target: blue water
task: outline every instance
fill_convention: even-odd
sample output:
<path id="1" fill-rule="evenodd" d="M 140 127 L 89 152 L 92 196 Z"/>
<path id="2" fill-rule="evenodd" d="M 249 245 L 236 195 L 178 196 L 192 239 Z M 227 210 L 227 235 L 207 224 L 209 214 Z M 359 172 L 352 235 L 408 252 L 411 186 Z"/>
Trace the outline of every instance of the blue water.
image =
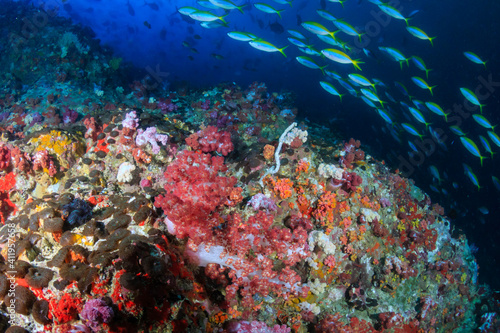
<path id="1" fill-rule="evenodd" d="M 327 124 L 338 130 L 347 139 L 351 137 L 361 140 L 366 151 L 411 178 L 431 196 L 433 202 L 440 203 L 458 231 L 462 231 L 478 248 L 478 259 L 482 274 L 480 280 L 499 288 L 500 254 L 497 245 L 500 234 L 499 215 L 500 192 L 493 185 L 491 176 L 500 177 L 499 154 L 491 160 L 479 141 L 479 135 L 485 136 L 496 153 L 500 150 L 488 137 L 486 129 L 478 125 L 470 115 L 479 111 L 466 102 L 459 88 L 464 87 L 483 94 L 479 101 L 485 105 L 483 114 L 493 125 L 500 124 L 500 50 L 498 46 L 500 3 L 492 1 L 391 1 L 392 5 L 407 17 L 412 11 L 419 10 L 409 23 L 422 29 L 431 37 L 437 36 L 432 47 L 428 41 L 415 38 L 406 31 L 404 21 L 388 17 L 376 5 L 365 0 L 347 0 L 344 4 L 316 1 L 294 0 L 293 7 L 278 4 L 270 0 L 263 1 L 283 11 L 283 18 L 257 10 L 253 5 L 256 1 L 248 1 L 243 14 L 233 9 L 226 18 L 229 26 L 205 30 L 200 23 L 176 11 L 181 6 L 202 7 L 194 1 L 150 1 L 148 6 L 142 1 L 124 1 L 73 0 L 69 1 L 33 1 L 36 6 L 59 7 L 58 15 L 70 18 L 73 22 L 90 28 L 96 36 L 116 54 L 137 67 L 135 75 L 138 79 L 155 73 L 163 84 L 174 90 L 180 87 L 208 88 L 221 82 L 233 82 L 244 87 L 255 81 L 264 82 L 271 91 L 293 91 L 300 117 Z M 346 94 L 342 102 L 322 89 L 318 82 L 325 79 L 320 70 L 307 68 L 297 62 L 294 57 L 305 55 L 288 42 L 286 29 L 296 29 L 305 34 L 318 50 L 329 47 L 299 25 L 300 21 L 316 21 L 335 31 L 334 26 L 315 12 L 322 8 L 366 33 L 361 43 L 354 37 L 339 33 L 339 37 L 354 47 L 348 55 L 363 61 L 361 74 L 368 78 L 377 78 L 387 85 L 387 90 L 398 102 L 412 103 L 395 88 L 394 81 L 402 82 L 416 99 L 438 103 L 447 113 L 460 106 L 466 111 L 450 115 L 450 122 L 428 111 L 423 113 L 432 128 L 443 133 L 441 146 L 430 135 L 424 125 L 417 122 L 397 103 L 390 103 L 395 123 L 410 123 L 425 135 L 423 142 L 401 130 L 396 130 L 400 143 L 390 133 L 390 128 L 375 111 L 358 98 Z M 407 57 L 420 56 L 431 70 L 427 82 L 435 86 L 433 96 L 413 84 L 411 76 L 426 76 L 412 64 L 400 66 L 379 51 L 378 46 L 395 47 Z M 287 58 L 278 53 L 268 53 L 252 48 L 247 43 L 228 38 L 227 31 L 248 31 L 279 47 L 290 45 L 285 51 Z M 486 159 L 482 168 L 478 158 L 469 153 L 449 128 L 456 124 L 475 142 Z M 344 76 L 356 72 L 352 65 L 344 65 L 316 57 L 315 61 Z M 487 69 L 464 58 L 463 51 L 472 51 L 487 61 Z M 477 176 L 481 187 L 479 191 L 464 174 L 463 163 L 467 163 Z M 436 166 L 443 180 L 439 185 L 429 170 L 430 165 Z M 408 140 L 418 145 L 419 153 L 410 158 Z M 375 53 L 376 59 L 365 57 L 362 46 Z M 277 31 L 282 26 L 285 32 L 271 31 L 271 23 Z M 380 88 L 380 99 L 387 99 Z M 224 10 L 212 10 L 221 16 Z M 347 92 L 337 84 L 342 94 Z"/>

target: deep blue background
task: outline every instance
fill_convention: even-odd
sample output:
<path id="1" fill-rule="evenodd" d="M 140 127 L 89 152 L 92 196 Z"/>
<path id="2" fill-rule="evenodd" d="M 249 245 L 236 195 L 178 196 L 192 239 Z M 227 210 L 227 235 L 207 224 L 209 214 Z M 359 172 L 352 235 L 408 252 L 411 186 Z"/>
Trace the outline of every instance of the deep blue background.
<path id="1" fill-rule="evenodd" d="M 186 84 L 193 88 L 207 88 L 225 81 L 235 82 L 244 88 L 253 81 L 265 82 L 270 91 L 290 90 L 295 93 L 300 116 L 324 123 L 331 123 L 342 132 L 346 139 L 353 137 L 361 140 L 366 150 L 380 160 L 385 159 L 393 169 L 400 167 L 399 157 L 408 158 L 408 141 L 416 138 L 400 132 L 401 145 L 389 133 L 389 128 L 378 115 L 359 99 L 347 95 L 341 104 L 338 97 L 331 96 L 319 86 L 319 81 L 324 79 L 320 71 L 307 68 L 296 62 L 295 57 L 303 54 L 292 45 L 286 49 L 287 59 L 278 53 L 265 53 L 228 37 L 226 32 L 236 30 L 251 32 L 279 47 L 290 44 L 287 40 L 289 33 L 275 34 L 268 25 L 277 21 L 286 29 L 297 29 L 304 33 L 319 50 L 327 47 L 314 36 L 297 25 L 298 15 L 304 21 L 318 21 L 334 31 L 333 24 L 319 17 L 316 12 L 323 4 L 319 1 L 294 0 L 292 7 L 267 0 L 260 0 L 284 11 L 282 20 L 275 15 L 264 13 L 249 5 L 244 8 L 244 15 L 235 9 L 226 18 L 230 28 L 204 29 L 196 22 L 179 14 L 177 8 L 183 6 L 201 7 L 194 1 L 155 0 L 160 10 L 155 10 L 140 1 L 129 1 L 136 15 L 129 14 L 126 0 L 69 0 L 60 4 L 59 14 L 71 18 L 74 22 L 91 28 L 103 44 L 109 45 L 117 55 L 137 66 L 137 77 L 143 76 L 147 68 L 157 68 L 162 72 L 168 72 L 167 80 L 173 89 Z M 377 59 L 369 59 L 361 53 L 350 55 L 364 61 L 362 74 L 369 78 L 377 78 L 386 83 L 392 96 L 409 103 L 394 87 L 393 80 L 403 82 L 413 95 L 422 100 L 436 102 L 446 110 L 465 102 L 458 88 L 465 87 L 474 90 L 482 82 L 480 78 L 497 82 L 489 97 L 480 102 L 485 103 L 484 115 L 493 124 L 500 123 L 500 96 L 499 25 L 500 3 L 493 1 L 401 1 L 396 5 L 404 16 L 415 10 L 420 10 L 409 23 L 421 28 L 431 36 L 437 36 L 432 47 L 429 42 L 417 39 L 406 31 L 404 21 L 390 19 L 382 28 L 373 13 L 381 13 L 377 6 L 365 0 L 347 0 L 343 9 L 339 4 L 326 2 L 326 9 L 335 16 L 349 22 L 360 31 L 378 26 L 380 30 L 366 34 L 371 36 L 365 46 L 376 54 Z M 499 191 L 494 188 L 491 179 L 492 174 L 500 178 L 500 155 L 484 161 L 484 166 L 480 167 L 479 160 L 468 152 L 440 117 L 426 113 L 427 118 L 433 123 L 432 127 L 442 129 L 446 136 L 447 151 L 439 147 L 408 175 L 434 199 L 445 207 L 445 212 L 479 249 L 478 262 L 482 266 L 480 279 L 500 289 L 498 261 L 500 252 L 497 247 L 500 231 Z M 400 68 L 398 63 L 392 61 L 378 51 L 378 46 L 398 47 L 406 56 L 417 55 L 424 59 L 430 71 L 428 82 L 437 86 L 433 97 L 413 84 L 410 78 L 415 75 L 425 78 L 425 74 L 413 66 Z M 487 136 L 486 131 L 470 117 L 463 120 L 461 127 L 484 153 L 477 135 Z M 355 71 L 352 66 L 336 64 L 326 59 L 317 59 L 320 64 L 329 64 L 329 69 L 337 71 L 344 76 Z M 462 163 L 467 163 L 474 169 L 482 188 L 479 192 L 464 174 Z M 472 51 L 488 61 L 486 69 L 467 60 L 463 55 L 463 51 Z M 424 126 L 405 116 L 401 107 L 392 104 L 398 122 L 412 122 L 420 131 L 424 131 Z M 439 185 L 428 172 L 431 165 L 437 166 L 444 181 Z M 352 45 L 357 45 L 357 39 L 341 33 L 337 35 Z M 429 188 L 430 183 L 448 192 L 435 193 Z M 483 215 L 478 207 L 488 207 L 489 214 Z M 490 142 L 494 151 L 500 152 L 500 148 Z M 222 55 L 224 59 L 214 59 L 213 54 Z M 199 53 L 183 45 L 185 41 Z M 453 181 L 459 185 L 456 190 L 452 185 Z"/>

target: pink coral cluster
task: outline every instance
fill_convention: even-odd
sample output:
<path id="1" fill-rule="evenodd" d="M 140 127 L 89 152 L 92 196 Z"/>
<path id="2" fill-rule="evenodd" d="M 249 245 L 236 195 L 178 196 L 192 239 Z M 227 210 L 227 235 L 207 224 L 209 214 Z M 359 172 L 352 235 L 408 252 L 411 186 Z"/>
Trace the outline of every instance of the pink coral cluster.
<path id="1" fill-rule="evenodd" d="M 411 267 L 411 265 L 407 262 L 402 262 L 399 258 L 395 257 L 388 257 L 390 258 L 386 258 L 384 268 L 384 273 L 387 274 L 394 272 L 402 278 L 404 279 L 408 279 L 409 277 L 413 277 L 417 276 L 418 272 L 418 271 Z"/>
<path id="2" fill-rule="evenodd" d="M 103 323 L 109 323 L 114 315 L 113 309 L 103 300 L 99 298 L 91 299 L 86 302 L 80 314 L 82 321 L 95 332 L 99 330 L 102 327 Z"/>
<path id="3" fill-rule="evenodd" d="M 125 115 L 125 119 L 122 122 L 123 127 L 135 130 L 139 125 L 137 116 L 136 111 L 131 111 Z"/>
<path id="4" fill-rule="evenodd" d="M 233 152 L 234 147 L 231 141 L 231 134 L 226 131 L 218 131 L 217 127 L 213 126 L 209 126 L 204 129 L 195 133 L 191 134 L 187 139 L 186 137 L 186 142 L 192 149 L 196 150 L 201 149 L 205 153 L 212 152 L 216 151 L 226 157 L 232 150 Z"/>
<path id="5" fill-rule="evenodd" d="M 245 222 L 239 214 L 233 214 L 227 219 L 225 228 L 219 231 L 208 242 L 217 245 L 205 246 L 200 246 L 197 251 L 188 251 L 187 255 L 196 263 L 202 267 L 210 263 L 216 263 L 231 270 L 228 275 L 232 279 L 232 284 L 226 286 L 226 299 L 236 302 L 240 293 L 242 297 L 241 304 L 247 308 L 251 308 L 254 304 L 253 296 L 258 294 L 264 297 L 273 292 L 285 298 L 292 294 L 302 297 L 307 295 L 309 288 L 300 286 L 301 278 L 292 267 L 310 254 L 307 247 L 307 233 L 300 225 L 292 231 L 287 228 L 270 227 L 273 223 L 273 216 L 262 211 L 258 211 L 256 215 L 250 217 Z M 211 269 L 210 277 L 216 280 L 221 281 L 220 270 Z M 282 268 L 275 270 L 275 260 L 279 261 Z"/>
<path id="6" fill-rule="evenodd" d="M 255 321 L 250 322 L 246 321 L 236 322 L 231 324 L 228 331 L 232 333 L 286 333 L 291 332 L 291 329 L 285 325 L 275 325 L 272 327 L 267 326 L 265 322 Z"/>
<path id="7" fill-rule="evenodd" d="M 53 159 L 46 150 L 41 150 L 36 153 L 33 158 L 33 170 L 37 171 L 40 170 L 44 170 L 44 169 L 48 171 L 49 176 L 53 177 L 58 171 Z"/>
<path id="8" fill-rule="evenodd" d="M 9 192 L 15 187 L 16 183 L 16 178 L 14 173 L 10 172 L 3 177 L 0 177 L 0 220 L 2 224 L 5 224 L 6 219 L 11 213 L 15 213 L 17 209 L 14 203 L 13 204 L 9 197 Z"/>
<path id="9" fill-rule="evenodd" d="M 219 225 L 218 217 L 210 215 L 219 207 L 227 203 L 232 190 L 236 182 L 236 178 L 219 176 L 219 172 L 227 171 L 223 158 L 218 156 L 213 157 L 208 154 L 201 154 L 191 151 L 183 151 L 177 157 L 175 161 L 168 166 L 164 175 L 167 183 L 165 187 L 167 194 L 155 198 L 155 206 L 163 209 L 168 217 L 167 226 L 171 222 L 169 229 L 179 238 L 190 237 L 190 241 L 198 244 L 211 237 L 211 228 Z"/>
<path id="10" fill-rule="evenodd" d="M 330 183 L 331 188 L 336 189 L 340 187 L 341 187 L 343 191 L 350 192 L 355 191 L 357 186 L 361 185 L 362 181 L 362 178 L 357 174 L 353 172 L 344 171 L 342 177 L 343 178 L 339 180 L 334 178 L 331 178 Z"/>
<path id="11" fill-rule="evenodd" d="M 85 134 L 85 138 L 90 138 L 94 141 L 96 141 L 98 135 L 101 130 L 101 128 L 97 123 L 94 117 L 89 117 L 91 118 L 85 118 L 84 120 L 84 124 L 87 129 L 86 133 Z"/>
<path id="12" fill-rule="evenodd" d="M 65 111 L 62 115 L 63 119 L 63 123 L 67 125 L 68 124 L 73 124 L 78 118 L 78 112 L 66 106 L 64 106 Z"/>
<path id="13" fill-rule="evenodd" d="M 265 209 L 267 212 L 272 211 L 276 211 L 278 208 L 274 200 L 269 197 L 268 197 L 261 193 L 259 193 L 255 195 L 248 201 L 247 205 L 251 205 L 254 210 L 256 211 L 260 209 Z"/>
<path id="14" fill-rule="evenodd" d="M 20 173 L 29 173 L 31 170 L 31 158 L 29 154 L 21 151 L 18 147 L 14 147 L 11 151 L 12 161 L 12 163 L 16 171 Z"/>
<path id="15" fill-rule="evenodd" d="M 146 130 L 140 129 L 137 130 L 137 135 L 135 141 L 137 146 L 141 147 L 149 143 L 151 144 L 153 154 L 157 155 L 160 151 L 160 147 L 157 142 L 163 143 L 161 144 L 166 145 L 168 140 L 168 135 L 158 134 L 156 127 L 148 127 Z"/>
<path id="16" fill-rule="evenodd" d="M 167 100 L 158 102 L 158 106 L 164 114 L 169 112 L 173 112 L 178 110 L 178 106 L 176 104 L 172 103 L 171 99 L 165 99 Z"/>
<path id="17" fill-rule="evenodd" d="M 11 161 L 11 151 L 5 146 L 1 146 L 0 149 L 0 170 L 6 170 L 9 168 Z"/>
<path id="18" fill-rule="evenodd" d="M 344 144 L 344 147 L 341 153 L 342 156 L 340 160 L 340 164 L 345 168 L 352 169 L 353 167 L 352 163 L 363 161 L 365 157 L 365 152 L 359 148 L 361 144 L 359 140 L 354 140 L 352 137 L 349 142 Z"/>

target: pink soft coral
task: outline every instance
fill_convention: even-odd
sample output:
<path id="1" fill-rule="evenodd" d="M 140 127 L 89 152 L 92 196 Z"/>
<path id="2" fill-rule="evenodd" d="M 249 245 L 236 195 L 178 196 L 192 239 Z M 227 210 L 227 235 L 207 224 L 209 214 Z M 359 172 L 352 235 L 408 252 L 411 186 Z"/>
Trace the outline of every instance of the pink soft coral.
<path id="1" fill-rule="evenodd" d="M 157 142 L 161 142 L 164 145 L 166 145 L 168 139 L 168 135 L 158 134 L 156 127 L 150 127 L 145 130 L 141 129 L 137 130 L 136 145 L 140 147 L 145 145 L 149 142 L 151 145 L 153 154 L 158 154 L 160 151 L 160 147 Z"/>
<path id="2" fill-rule="evenodd" d="M 232 151 L 234 147 L 231 141 L 231 134 L 226 131 L 218 131 L 217 127 L 213 126 L 208 126 L 208 127 L 191 135 L 186 139 L 186 143 L 192 148 L 196 150 L 199 149 L 206 153 L 216 151 L 224 156 L 226 156 Z"/>
<path id="3" fill-rule="evenodd" d="M 165 195 L 156 197 L 155 206 L 163 209 L 174 226 L 176 236 L 180 238 L 190 237 L 193 242 L 200 244 L 211 232 L 211 228 L 216 226 L 220 223 L 216 217 L 210 218 L 211 214 L 219 207 L 229 202 L 230 193 L 236 183 L 236 178 L 219 176 L 219 172 L 226 172 L 227 168 L 222 157 L 213 157 L 208 154 L 202 154 L 190 151 L 183 151 L 178 156 L 175 161 L 168 166 L 164 175 L 167 182 Z"/>

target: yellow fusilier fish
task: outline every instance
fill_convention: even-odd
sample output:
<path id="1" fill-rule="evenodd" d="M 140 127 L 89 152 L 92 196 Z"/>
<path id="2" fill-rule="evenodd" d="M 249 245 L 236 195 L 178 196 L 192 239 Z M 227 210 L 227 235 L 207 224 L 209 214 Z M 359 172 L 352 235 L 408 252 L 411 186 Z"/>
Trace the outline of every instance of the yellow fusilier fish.
<path id="1" fill-rule="evenodd" d="M 429 41 L 433 47 L 433 43 L 432 41 L 437 37 L 430 37 L 423 31 L 421 29 L 414 26 L 407 26 L 406 29 L 407 29 L 409 33 L 418 38 L 424 40 L 429 40 Z"/>
<path id="2" fill-rule="evenodd" d="M 281 19 L 281 12 L 285 10 L 277 10 L 271 6 L 265 3 L 257 3 L 253 5 L 257 8 L 257 9 L 266 13 L 273 14 L 277 14 Z"/>
<path id="3" fill-rule="evenodd" d="M 254 40 L 249 42 L 250 45 L 255 48 L 262 51 L 267 52 L 280 52 L 283 56 L 287 57 L 283 50 L 289 46 L 287 45 L 281 48 L 279 48 L 268 42 L 263 40 Z"/>
<path id="4" fill-rule="evenodd" d="M 411 78 L 414 83 L 420 88 L 429 90 L 432 96 L 433 96 L 433 91 L 431 90 L 437 86 L 430 86 L 426 81 L 419 77 L 415 76 Z"/>
<path id="5" fill-rule="evenodd" d="M 220 8 L 228 10 L 237 9 L 242 13 L 244 13 L 242 9 L 245 5 L 238 6 L 229 0 L 209 0 L 210 3 Z"/>
<path id="6" fill-rule="evenodd" d="M 488 61 L 483 61 L 478 55 L 472 52 L 464 52 L 464 56 L 467 58 L 471 61 L 477 64 L 483 64 L 486 70 L 486 62 Z"/>
<path id="7" fill-rule="evenodd" d="M 228 23 L 224 20 L 224 17 L 228 15 L 227 14 L 223 16 L 218 16 L 208 11 L 203 11 L 197 10 L 199 11 L 195 11 L 190 14 L 188 16 L 197 21 L 206 22 L 210 22 L 214 21 L 219 20 L 226 24 Z"/>
<path id="8" fill-rule="evenodd" d="M 341 30 L 339 30 L 332 32 L 322 25 L 316 22 L 312 21 L 306 21 L 308 22 L 303 22 L 301 25 L 307 30 L 317 35 L 329 35 L 333 38 L 335 39 L 335 34 L 340 31 Z"/>
<path id="9" fill-rule="evenodd" d="M 353 64 L 355 68 L 356 68 L 361 71 L 361 69 L 358 64 L 363 63 L 362 61 L 356 60 L 351 59 L 348 55 L 341 51 L 336 49 L 325 49 L 320 52 L 325 56 L 325 57 L 331 60 L 339 63 L 348 64 Z"/>

